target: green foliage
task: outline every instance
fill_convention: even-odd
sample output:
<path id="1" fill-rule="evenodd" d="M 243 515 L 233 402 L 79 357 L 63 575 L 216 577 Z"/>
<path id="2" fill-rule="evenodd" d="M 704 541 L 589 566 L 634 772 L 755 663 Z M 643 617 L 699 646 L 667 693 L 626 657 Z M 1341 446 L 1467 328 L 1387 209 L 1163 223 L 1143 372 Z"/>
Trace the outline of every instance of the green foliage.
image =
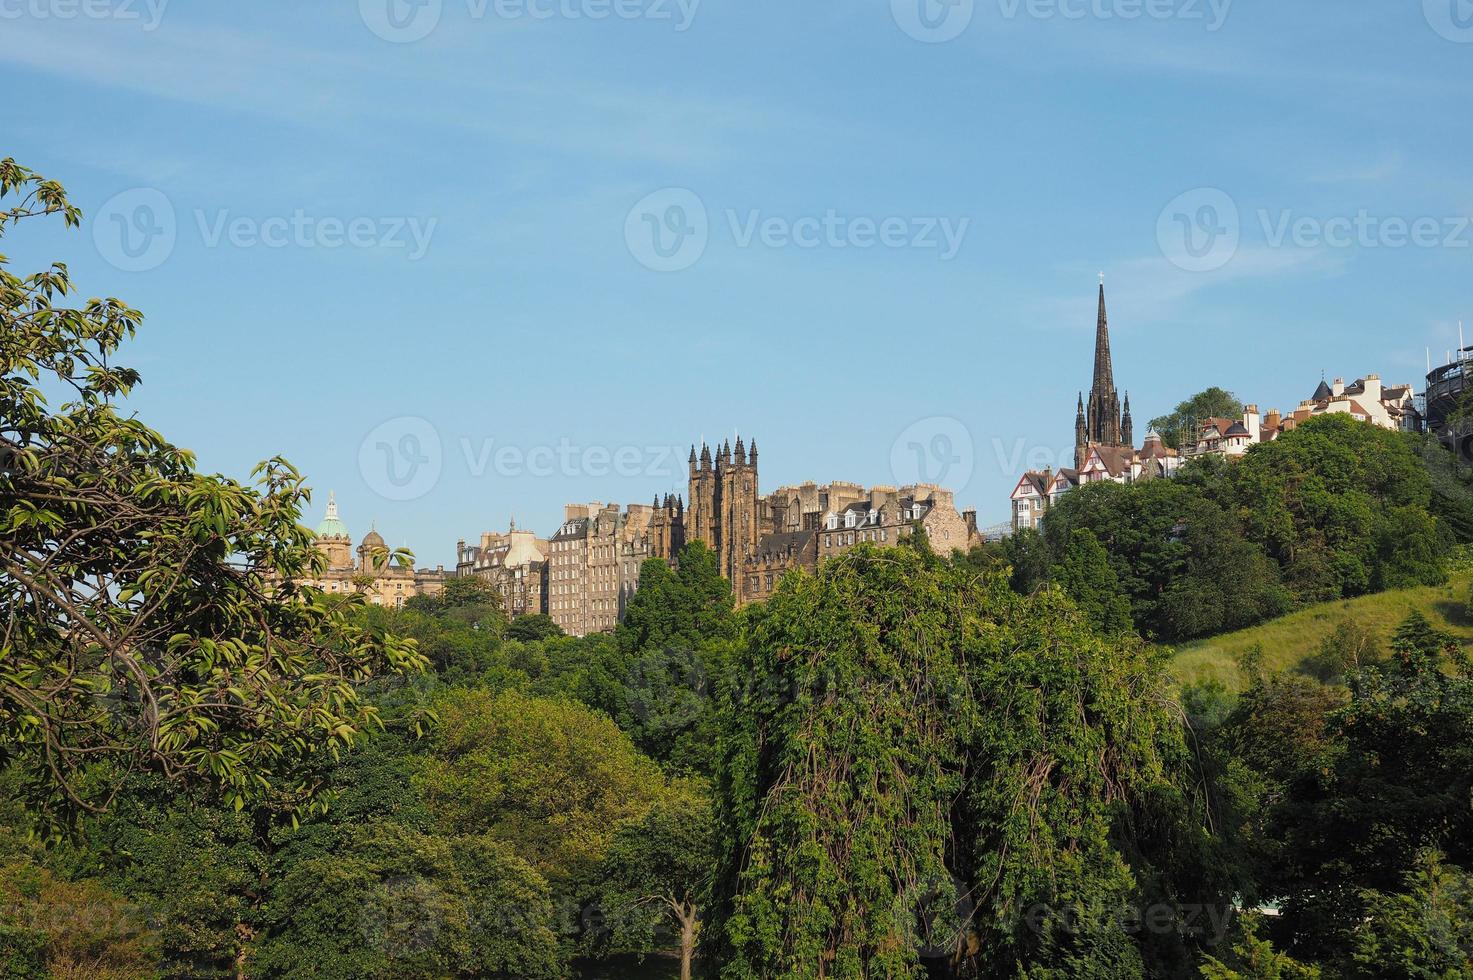
<path id="1" fill-rule="evenodd" d="M 1125 596 L 1106 552 L 1092 532 L 1085 527 L 1074 530 L 1053 573 L 1055 580 L 1073 600 L 1095 628 L 1108 635 L 1126 633 L 1133 629 L 1129 599 Z"/>
<path id="2" fill-rule="evenodd" d="M 341 750 L 375 722 L 373 709 L 358 698 L 354 685 L 376 674 L 415 670 L 424 663 L 411 644 L 352 625 L 348 614 L 354 602 L 293 584 L 320 570 L 323 559 L 299 521 L 307 496 L 300 475 L 280 458 L 257 467 L 255 487 L 196 472 L 194 459 L 116 405 L 140 380 L 136 371 L 114 364 L 115 353 L 141 322 L 141 314 L 115 299 L 91 300 L 78 309 L 61 305 L 73 288 L 64 264 L 22 279 L 0 260 L 0 598 L 0 616 L 9 624 L 0 667 L 0 766 L 13 763 L 28 775 L 28 791 L 45 812 L 58 818 L 105 805 L 126 771 L 152 771 L 182 784 L 214 784 L 234 807 L 265 800 L 297 815 L 312 812 L 314 795 L 293 773 L 313 753 Z M 80 217 L 60 187 L 7 160 L 0 161 L 0 198 L 12 198 L 12 208 L 0 212 L 0 232 L 24 219 L 51 214 L 73 227 Z M 53 408 L 42 387 L 71 399 Z"/>
<path id="3" fill-rule="evenodd" d="M 1182 402 L 1169 414 L 1150 420 L 1149 427 L 1161 435 L 1164 444 L 1170 448 L 1181 449 L 1183 444 L 1194 437 L 1199 423 L 1204 419 L 1211 417 L 1238 419 L 1242 417 L 1243 405 L 1236 395 L 1219 387 L 1211 387 Z"/>
<path id="4" fill-rule="evenodd" d="M 1403 624 L 1392 644 L 1397 656 L 1386 666 L 1363 667 L 1349 678 L 1348 695 L 1305 678 L 1261 681 L 1247 694 L 1232 727 L 1241 759 L 1266 778 L 1262 809 L 1253 832 L 1266 843 L 1260 875 L 1266 892 L 1284 897 L 1283 933 L 1300 949 L 1324 961 L 1341 960 L 1354 945 L 1356 932 L 1368 918 L 1371 893 L 1396 893 L 1422 850 L 1436 847 L 1458 866 L 1468 866 L 1473 848 L 1473 688 L 1465 657 L 1446 658 L 1444 638 L 1415 613 Z"/>
<path id="5" fill-rule="evenodd" d="M 440 722 L 431 739 L 430 753 L 416 779 L 439 831 L 459 836 L 486 836 L 510 845 L 553 885 L 556 894 L 580 894 L 590 885 L 616 831 L 623 822 L 642 819 L 665 791 L 658 767 L 642 756 L 612 721 L 572 702 L 532 698 L 513 690 L 496 695 L 480 690 L 448 691 L 436 707 Z"/>
<path id="6" fill-rule="evenodd" d="M 552 901 L 546 881 L 506 844 L 483 837 L 432 836 L 394 824 L 370 823 L 349 832 L 343 853 L 305 860 L 291 867 L 276 885 L 264 918 L 271 932 L 249 960 L 252 973 L 264 977 L 346 980 L 363 977 L 420 977 L 555 978 L 562 975 Z"/>
<path id="7" fill-rule="evenodd" d="M 1321 640 L 1315 653 L 1306 659 L 1299 669 L 1325 683 L 1335 682 L 1355 673 L 1361 668 L 1378 664 L 1384 657 L 1377 634 L 1357 619 L 1347 616 L 1339 621 L 1331 633 Z"/>
<path id="8" fill-rule="evenodd" d="M 1137 869 L 1160 883 L 1187 869 L 1149 867 L 1162 853 L 1136 831 L 1150 823 L 1170 838 L 1202 840 L 1203 828 L 1190 829 L 1194 805 L 1170 783 L 1169 767 L 1186 764 L 1185 746 L 1158 671 L 1139 646 L 1102 640 L 1057 588 L 1021 598 L 1002 579 L 907 549 L 858 548 L 822 564 L 816 576 L 788 578 L 765 606 L 754 611 L 733 669 L 717 795 L 721 848 L 716 905 L 723 975 L 732 977 L 919 976 L 922 955 L 958 958 L 965 976 L 1142 976 L 1141 949 L 1113 913 L 1137 896 Z M 1187 847 L 1166 846 L 1166 859 L 1187 861 Z"/>
<path id="9" fill-rule="evenodd" d="M 564 636 L 564 631 L 547 614 L 537 613 L 519 616 L 513 619 L 505 634 L 507 639 L 522 641 L 535 641 Z"/>
<path id="10" fill-rule="evenodd" d="M 1208 980 L 1318 980 L 1322 974 L 1318 967 L 1300 963 L 1287 955 L 1276 951 L 1268 940 L 1259 938 L 1257 934 L 1258 923 L 1251 919 L 1244 927 L 1242 940 L 1232 948 L 1231 966 L 1218 959 L 1209 956 L 1200 970 L 1202 976 Z"/>
<path id="11" fill-rule="evenodd" d="M 919 971 L 918 948 L 936 941 L 920 914 L 940 894 L 940 908 L 955 901 L 944 853 L 953 801 L 962 788 L 961 717 L 964 677 L 952 650 L 963 634 L 967 592 L 909 549 L 876 552 L 865 545 L 822 564 L 816 576 L 786 577 L 767 604 L 752 611 L 748 639 L 736 657 L 720 777 L 720 916 L 724 977 L 913 976 Z M 958 928 L 949 915 L 937 931 Z"/>
<path id="12" fill-rule="evenodd" d="M 724 672 L 737 629 L 731 586 L 720 575 L 714 554 L 699 541 L 685 547 L 674 570 L 657 558 L 643 563 L 639 587 L 616 634 L 620 654 L 622 681 L 614 714 L 621 728 L 629 733 L 640 750 L 664 764 L 670 771 L 707 775 L 713 770 L 716 735 L 715 690 Z"/>
<path id="13" fill-rule="evenodd" d="M 1434 496 L 1432 470 L 1447 463 L 1413 437 L 1339 415 L 1312 418 L 1272 442 L 1254 446 L 1243 459 L 1231 463 L 1211 457 L 1189 463 L 1176 478 L 1123 486 L 1107 483 L 1085 486 L 1061 499 L 1046 519 L 1042 537 L 1023 537 L 1011 546 L 1015 586 L 1024 592 L 1056 577 L 1079 531 L 1090 531 L 1104 548 L 1141 634 L 1171 642 L 1237 630 L 1286 613 L 1294 604 L 1348 597 L 1375 591 L 1444 583 L 1453 535 L 1439 517 L 1456 513 L 1451 498 Z"/>
<path id="14" fill-rule="evenodd" d="M 1388 980 L 1419 980 L 1432 977 L 1454 980 L 1473 978 L 1473 878 L 1460 869 L 1444 863 L 1438 851 L 1428 850 L 1420 854 L 1414 868 L 1406 875 L 1401 894 L 1368 893 L 1367 897 L 1367 922 L 1357 930 L 1353 957 L 1358 976 Z"/>
<path id="15" fill-rule="evenodd" d="M 71 882 L 59 877 L 39 862 L 33 848 L 12 832 L 0 828 L 0 976 L 22 980 L 47 980 L 76 977 L 92 980 L 147 980 L 157 975 L 157 937 L 150 929 L 144 911 L 94 881 Z"/>
<path id="16" fill-rule="evenodd" d="M 599 902 L 608 932 L 600 944 L 605 950 L 641 952 L 657 946 L 662 935 L 675 934 L 682 951 L 683 975 L 688 978 L 715 855 L 711 806 L 703 785 L 681 784 L 666 798 L 657 802 L 642 821 L 625 824 L 613 839 L 599 872 Z"/>
<path id="17" fill-rule="evenodd" d="M 1286 611 L 1291 599 L 1279 583 L 1278 569 L 1244 538 L 1233 516 L 1189 481 L 1153 480 L 1130 486 L 1105 482 L 1084 486 L 1062 498 L 1046 519 L 1042 540 L 1051 566 L 1057 568 L 1077 531 L 1088 530 L 1105 549 L 1137 627 L 1147 635 L 1174 640 L 1237 628 Z"/>

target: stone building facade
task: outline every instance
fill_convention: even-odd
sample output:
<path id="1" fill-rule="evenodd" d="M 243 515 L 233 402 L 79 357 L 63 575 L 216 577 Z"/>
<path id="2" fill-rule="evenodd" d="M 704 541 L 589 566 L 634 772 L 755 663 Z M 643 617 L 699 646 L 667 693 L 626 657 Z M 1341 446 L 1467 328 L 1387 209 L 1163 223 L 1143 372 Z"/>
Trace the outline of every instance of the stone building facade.
<path id="1" fill-rule="evenodd" d="M 859 542 L 894 545 L 920 524 L 937 550 L 963 550 L 979 539 L 974 511 L 958 514 L 950 491 L 931 485 L 866 488 L 857 483 L 801 484 L 760 495 L 758 447 L 737 437 L 736 442 L 690 449 L 688 498 L 667 495 L 647 505 L 578 504 L 566 506 L 563 524 L 545 541 L 514 528 L 505 535 L 484 533 L 479 546 L 458 545 L 457 575 L 479 574 L 498 585 L 511 616 L 543 611 L 570 636 L 615 629 L 637 588 L 642 564 L 652 558 L 675 564 L 688 541 L 701 541 L 714 553 L 719 573 L 730 582 L 738 606 L 766 599 L 788 570 L 816 570 L 821 557 L 841 553 Z"/>
<path id="2" fill-rule="evenodd" d="M 569 635 L 579 636 L 615 629 L 637 588 L 642 564 L 651 557 L 672 563 L 684 545 L 683 502 L 670 495 L 662 501 L 658 498 L 650 505 L 631 505 L 626 508 L 598 503 L 566 506 L 564 523 L 548 541 L 544 611 Z"/>
<path id="3" fill-rule="evenodd" d="M 532 531 L 518 530 L 513 520 L 506 533 L 484 532 L 478 545 L 467 545 L 464 540 L 458 542 L 456 575 L 461 576 L 475 575 L 493 585 L 500 595 L 505 612 L 510 617 L 545 612 L 546 605 L 547 561 L 549 542 L 538 538 Z"/>
<path id="4" fill-rule="evenodd" d="M 341 519 L 334 495 L 330 493 L 323 520 L 314 531 L 314 546 L 327 557 L 327 568 L 321 575 L 303 583 L 336 594 L 362 593 L 374 605 L 398 608 L 414 595 L 440 595 L 447 575 L 443 567 L 418 569 L 397 566 L 383 560 L 390 551 L 383 537 L 373 528 L 366 534 L 355 551 L 347 526 Z"/>

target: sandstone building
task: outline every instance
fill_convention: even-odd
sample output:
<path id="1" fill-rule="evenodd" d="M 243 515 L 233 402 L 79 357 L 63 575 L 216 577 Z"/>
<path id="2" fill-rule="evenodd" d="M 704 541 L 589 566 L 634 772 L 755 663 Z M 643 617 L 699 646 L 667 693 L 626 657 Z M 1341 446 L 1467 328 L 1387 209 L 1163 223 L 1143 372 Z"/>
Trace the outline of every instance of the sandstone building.
<path id="1" fill-rule="evenodd" d="M 458 542 L 456 574 L 460 576 L 475 575 L 493 585 L 500 595 L 505 612 L 510 617 L 545 612 L 545 599 L 548 541 L 537 538 L 533 532 L 517 529 L 513 520 L 506 534 L 483 532 L 479 545 L 468 546 L 464 540 Z"/>
<path id="2" fill-rule="evenodd" d="M 323 521 L 315 528 L 314 544 L 327 558 L 328 568 L 321 576 L 303 583 L 331 593 L 363 593 L 373 605 L 397 608 L 414 595 L 439 595 L 447 576 L 443 566 L 432 570 L 401 567 L 386 563 L 376 568 L 375 556 L 386 556 L 389 550 L 382 536 L 374 528 L 364 536 L 355 553 L 347 527 L 341 519 L 334 495 L 330 493 Z"/>

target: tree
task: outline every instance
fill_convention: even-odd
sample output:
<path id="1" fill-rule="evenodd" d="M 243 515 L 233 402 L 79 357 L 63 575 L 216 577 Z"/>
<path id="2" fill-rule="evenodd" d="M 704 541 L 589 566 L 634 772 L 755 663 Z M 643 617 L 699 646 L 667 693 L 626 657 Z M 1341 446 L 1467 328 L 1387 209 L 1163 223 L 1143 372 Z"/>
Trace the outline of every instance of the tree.
<path id="1" fill-rule="evenodd" d="M 673 922 L 678 933 L 681 958 L 681 980 L 690 980 L 701 922 L 701 913 L 715 856 L 711 810 L 703 787 L 686 784 L 655 804 L 643 821 L 626 824 L 615 836 L 600 870 L 601 898 L 611 934 L 608 945 L 615 950 L 643 951 L 652 947 L 663 924 Z"/>
<path id="2" fill-rule="evenodd" d="M 248 961 L 250 975 L 268 978 L 351 980 L 361 977 L 427 978 L 453 976 L 524 980 L 554 980 L 564 974 L 554 927 L 553 903 L 546 882 L 506 844 L 481 837 L 433 836 L 392 823 L 370 823 L 350 831 L 340 853 L 307 859 L 291 867 L 276 885 L 265 915 L 270 934 Z"/>
<path id="3" fill-rule="evenodd" d="M 514 691 L 454 690 L 446 693 L 436 706 L 439 722 L 430 739 L 430 752 L 416 781 L 440 833 L 461 836 L 486 836 L 510 845 L 551 884 L 557 896 L 581 895 L 590 885 L 618 828 L 626 821 L 643 819 L 665 790 L 658 768 L 639 753 L 612 721 L 572 702 L 533 698 Z"/>
<path id="4" fill-rule="evenodd" d="M 1278 732 L 1246 717 L 1246 744 L 1269 747 L 1261 756 L 1245 753 L 1245 761 L 1272 776 L 1259 833 L 1264 841 L 1274 841 L 1273 860 L 1265 862 L 1265 890 L 1284 898 L 1283 932 L 1298 949 L 1329 962 L 1347 957 L 1369 912 L 1373 893 L 1397 894 L 1425 848 L 1435 848 L 1461 868 L 1473 861 L 1473 813 L 1467 803 L 1473 795 L 1473 683 L 1466 658 L 1456 651 L 1450 659 L 1442 636 L 1415 613 L 1404 621 L 1392 643 L 1397 655 L 1386 665 L 1364 667 L 1349 677 L 1349 696 L 1333 695 L 1336 706 L 1306 711 L 1292 729 L 1312 734 L 1299 750 Z"/>
<path id="5" fill-rule="evenodd" d="M 1073 531 L 1066 549 L 1053 573 L 1055 579 L 1097 629 L 1106 634 L 1120 634 L 1132 630 L 1129 601 L 1122 591 L 1117 577 L 1109 562 L 1108 555 L 1088 528 L 1078 528 Z"/>
<path id="6" fill-rule="evenodd" d="M 1134 977 L 1145 973 L 1142 945 L 1118 923 L 1118 912 L 1146 881 L 1197 880 L 1200 892 L 1217 898 L 1214 880 L 1187 867 L 1186 847 L 1158 844 L 1154 838 L 1201 841 L 1187 776 L 1175 787 L 1168 772 L 1192 773 L 1178 719 L 1165 695 L 1163 674 L 1142 645 L 1103 639 L 1058 587 L 1023 597 L 1004 578 L 906 548 L 861 546 L 823 563 L 814 576 L 789 577 L 752 615 L 723 699 L 723 753 L 718 772 L 718 869 L 712 925 L 725 973 L 730 977 L 920 976 L 922 957 L 951 960 L 961 976 Z"/>
<path id="7" fill-rule="evenodd" d="M 0 828 L 0 976 L 22 980 L 60 980 L 73 977 L 91 980 L 148 980 L 158 974 L 158 943 L 143 910 L 94 881 L 70 882 L 59 877 L 37 860 L 36 849 L 11 831 Z"/>
<path id="8" fill-rule="evenodd" d="M 787 576 L 766 603 L 753 609 L 744 645 L 737 651 L 724 711 L 723 755 L 718 770 L 718 883 L 715 921 L 721 961 L 728 977 L 915 977 L 922 946 L 950 944 L 960 924 L 948 914 L 931 935 L 924 907 L 947 907 L 955 897 L 945 855 L 953 801 L 962 788 L 963 676 L 953 651 L 972 594 L 938 570 L 939 562 L 905 548 L 880 550 L 864 545 L 822 563 L 816 576 Z"/>
<path id="9" fill-rule="evenodd" d="M 505 631 L 506 639 L 525 642 L 542 640 L 567 635 L 547 614 L 537 613 L 515 617 Z"/>
<path id="10" fill-rule="evenodd" d="M 1368 979 L 1413 980 L 1431 977 L 1464 979 L 1473 977 L 1473 877 L 1446 862 L 1436 850 L 1422 851 L 1414 868 L 1406 874 L 1403 892 L 1394 894 L 1368 893 L 1368 921 L 1357 931 L 1354 958 L 1357 974 Z"/>
<path id="11" fill-rule="evenodd" d="M 1355 673 L 1361 668 L 1378 664 L 1383 658 L 1380 641 L 1374 629 L 1350 616 L 1339 620 L 1332 632 L 1321 640 L 1316 652 L 1304 661 L 1303 668 L 1305 672 L 1323 682 L 1335 682 Z"/>
<path id="12" fill-rule="evenodd" d="M 257 466 L 255 487 L 196 472 L 194 457 L 117 407 L 139 380 L 137 371 L 114 364 L 115 353 L 141 322 L 141 314 L 115 299 L 92 299 L 78 309 L 60 305 L 74 288 L 64 264 L 22 279 L 0 263 L 0 616 L 8 624 L 0 670 L 0 764 L 20 765 L 42 811 L 59 815 L 104 807 L 127 772 L 152 770 L 180 783 L 215 784 L 234 807 L 263 798 L 298 814 L 314 807 L 313 789 L 292 775 L 306 757 L 350 745 L 376 719 L 353 685 L 374 675 L 418 670 L 424 662 L 411 643 L 351 623 L 354 602 L 297 584 L 322 570 L 326 562 L 299 521 L 308 496 L 299 474 L 280 458 Z M 22 220 L 50 214 L 75 227 L 81 216 L 60 187 L 7 159 L 0 162 L 0 197 L 13 205 L 0 213 L 0 234 Z M 71 399 L 53 409 L 42 388 Z"/>
<path id="13" fill-rule="evenodd" d="M 701 542 L 693 542 L 682 551 L 674 570 L 657 558 L 643 564 L 639 586 L 615 635 L 622 658 L 623 683 L 616 720 L 642 750 L 672 771 L 709 775 L 714 761 L 715 729 L 714 693 L 722 675 L 738 628 L 730 585 L 719 573 L 715 555 Z"/>
<path id="14" fill-rule="evenodd" d="M 1216 958 L 1207 957 L 1199 973 L 1207 980 L 1319 980 L 1321 973 L 1319 967 L 1303 964 L 1276 950 L 1270 941 L 1257 937 L 1257 920 L 1251 920 L 1244 925 L 1242 940 L 1232 948 L 1231 966 Z"/>
<path id="15" fill-rule="evenodd" d="M 1149 426 L 1161 435 L 1164 445 L 1174 449 L 1182 449 L 1187 439 L 1194 438 L 1200 421 L 1210 417 L 1239 419 L 1243 411 L 1243 404 L 1235 394 L 1219 387 L 1213 386 L 1179 403 L 1171 413 L 1151 420 Z"/>

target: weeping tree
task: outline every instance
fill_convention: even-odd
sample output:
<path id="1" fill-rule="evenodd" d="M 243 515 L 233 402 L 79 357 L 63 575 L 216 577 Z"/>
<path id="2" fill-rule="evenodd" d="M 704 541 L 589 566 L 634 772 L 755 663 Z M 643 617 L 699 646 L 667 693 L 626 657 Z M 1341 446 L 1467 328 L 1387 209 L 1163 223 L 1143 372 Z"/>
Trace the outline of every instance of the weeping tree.
<path id="1" fill-rule="evenodd" d="M 300 474 L 280 458 L 259 465 L 249 484 L 198 472 L 193 454 L 173 445 L 120 406 L 140 377 L 113 359 L 141 323 L 141 314 L 115 298 L 67 305 L 74 288 L 64 264 L 22 278 L 0 255 L 0 702 L 0 762 L 23 772 L 35 807 L 56 819 L 104 808 L 132 773 L 153 772 L 180 785 L 208 785 L 236 808 L 265 805 L 295 818 L 323 806 L 317 786 L 299 775 L 306 757 L 347 746 L 377 720 L 373 708 L 359 698 L 356 685 L 372 677 L 418 669 L 424 662 L 412 642 L 352 624 L 351 612 L 362 597 L 330 597 L 306 584 L 326 566 L 300 516 L 309 496 Z M 82 217 L 60 186 L 7 159 L 0 163 L 0 237 L 24 222 L 49 217 L 75 228 Z M 375 561 L 406 563 L 412 555 L 384 552 Z"/>
<path id="2" fill-rule="evenodd" d="M 1135 641 L 1097 636 L 1086 617 L 1055 587 L 1025 598 L 1009 589 L 1004 573 L 980 572 L 916 550 L 859 548 L 824 563 L 815 576 L 791 576 L 752 617 L 723 700 L 724 749 L 718 773 L 718 863 L 710 929 L 724 977 L 921 977 L 927 959 L 963 976 L 1141 976 L 1147 971 L 1145 943 L 1119 911 L 1159 900 L 1171 914 L 1170 886 L 1207 835 L 1190 787 L 1176 786 L 1168 772 L 1189 769 L 1180 713 L 1164 695 L 1162 674 Z"/>

